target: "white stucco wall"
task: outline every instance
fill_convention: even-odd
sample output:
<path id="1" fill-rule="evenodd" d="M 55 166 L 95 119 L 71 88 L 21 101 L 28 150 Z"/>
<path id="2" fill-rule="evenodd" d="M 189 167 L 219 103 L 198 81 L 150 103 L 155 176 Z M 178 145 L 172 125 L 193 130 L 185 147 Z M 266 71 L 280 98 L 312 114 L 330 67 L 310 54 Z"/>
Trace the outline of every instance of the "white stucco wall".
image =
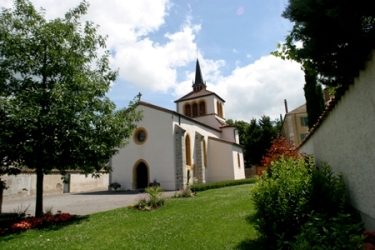
<path id="1" fill-rule="evenodd" d="M 243 153 L 241 148 L 237 146 L 232 146 L 232 154 L 234 161 L 236 164 L 234 167 L 234 179 L 244 179 L 245 177 L 245 169 L 244 162 Z M 238 163 L 238 158 L 239 160 L 239 165 L 237 165 Z"/>
<path id="2" fill-rule="evenodd" d="M 362 71 L 359 76 L 341 99 L 331 111 L 321 125 L 309 139 L 300 149 L 299 151 L 315 155 L 317 161 L 323 161 L 331 165 L 334 171 L 343 175 L 345 181 L 349 189 L 351 198 L 354 206 L 361 212 L 367 228 L 375 231 L 375 197 L 374 193 L 375 187 L 375 52 L 371 61 L 367 63 L 366 70 Z"/>
<path id="3" fill-rule="evenodd" d="M 169 113 L 163 112 L 144 106 L 139 107 L 143 112 L 143 119 L 139 122 L 138 127 L 144 127 L 147 133 L 147 138 L 144 144 L 140 145 L 134 143 L 133 137 L 130 139 L 129 144 L 119 150 L 119 152 L 112 158 L 111 163 L 113 170 L 111 177 L 111 182 L 117 182 L 121 184 L 121 188 L 125 190 L 134 189 L 133 176 L 133 169 L 139 160 L 143 160 L 149 168 L 149 182 L 155 180 L 162 184 L 162 188 L 166 190 L 171 190 L 175 189 L 175 153 L 173 127 L 172 125 L 173 115 Z"/>
<path id="4" fill-rule="evenodd" d="M 119 152 L 112 158 L 111 163 L 113 171 L 111 175 L 110 182 L 118 182 L 124 190 L 135 189 L 134 176 L 134 169 L 141 159 L 148 166 L 149 174 L 149 182 L 155 180 L 160 183 L 162 188 L 166 190 L 174 190 L 176 187 L 176 154 L 175 129 L 176 125 L 185 130 L 184 141 L 188 134 L 190 138 L 191 166 L 191 177 L 196 177 L 194 170 L 197 163 L 197 152 L 195 149 L 195 137 L 197 132 L 203 137 L 205 142 L 207 155 L 206 182 L 220 180 L 224 180 L 244 178 L 243 155 L 240 147 L 231 143 L 226 142 L 210 143 L 209 137 L 221 139 L 224 133 L 217 129 L 198 123 L 194 120 L 171 111 L 147 104 L 142 104 L 138 107 L 143 113 L 143 119 L 138 124 L 138 128 L 142 127 L 147 131 L 147 138 L 145 143 L 140 145 L 134 142 L 133 136 L 129 141 L 129 144 L 119 150 Z M 234 142 L 235 138 L 233 128 L 228 128 L 225 133 L 228 140 Z M 240 154 L 240 169 L 238 166 L 237 150 Z M 187 171 L 186 166 L 183 171 Z M 187 155 L 183 152 L 184 157 Z"/>
<path id="5" fill-rule="evenodd" d="M 236 141 L 236 137 L 238 138 L 238 136 L 236 136 L 236 131 L 234 127 L 225 127 L 223 128 L 222 129 L 222 139 L 235 143 L 239 143 L 239 141 Z"/>
<path id="6" fill-rule="evenodd" d="M 206 177 L 208 182 L 212 182 L 232 179 L 234 178 L 233 161 L 233 157 L 230 143 L 229 145 L 215 140 L 209 139 L 208 142 L 208 162 L 207 175 Z"/>

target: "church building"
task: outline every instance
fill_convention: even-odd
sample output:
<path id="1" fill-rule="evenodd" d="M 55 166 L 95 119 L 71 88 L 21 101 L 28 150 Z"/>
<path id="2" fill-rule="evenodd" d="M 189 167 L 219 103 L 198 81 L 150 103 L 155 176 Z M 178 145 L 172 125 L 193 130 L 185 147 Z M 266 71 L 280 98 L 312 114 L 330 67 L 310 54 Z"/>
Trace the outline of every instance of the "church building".
<path id="1" fill-rule="evenodd" d="M 198 59 L 196 65 L 195 80 L 192 87 L 192 91 L 176 101 L 176 111 L 171 110 L 145 102 L 141 101 L 137 107 L 142 113 L 142 120 L 138 123 L 128 144 L 115 155 L 111 159 L 112 172 L 110 176 L 110 183 L 118 182 L 123 190 L 143 189 L 153 182 L 159 182 L 163 190 L 178 190 L 194 183 L 202 183 L 245 178 L 245 172 L 242 148 L 239 144 L 239 135 L 235 128 L 226 124 L 224 108 L 225 101 L 217 94 L 208 90 L 202 76 Z"/>

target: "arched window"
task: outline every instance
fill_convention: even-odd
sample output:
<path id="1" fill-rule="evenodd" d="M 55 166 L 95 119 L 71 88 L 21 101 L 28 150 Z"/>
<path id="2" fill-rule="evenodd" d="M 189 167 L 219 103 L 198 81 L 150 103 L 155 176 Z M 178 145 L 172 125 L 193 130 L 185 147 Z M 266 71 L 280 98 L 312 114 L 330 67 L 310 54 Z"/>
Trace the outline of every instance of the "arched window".
<path id="1" fill-rule="evenodd" d="M 217 113 L 219 117 L 223 117 L 223 114 L 222 105 L 218 100 L 217 103 Z"/>
<path id="2" fill-rule="evenodd" d="M 185 104 L 184 107 L 184 114 L 189 117 L 191 117 L 191 105 L 189 104 Z"/>
<path id="3" fill-rule="evenodd" d="M 201 116 L 206 114 L 206 106 L 205 101 L 201 101 L 199 104 L 199 115 Z"/>
<path id="4" fill-rule="evenodd" d="M 193 103 L 192 108 L 192 113 L 193 117 L 197 117 L 198 115 L 198 104 L 197 103 Z"/>
<path id="5" fill-rule="evenodd" d="M 185 149 L 186 161 L 186 165 L 192 166 L 191 165 L 191 154 L 190 141 L 190 137 L 188 134 L 185 139 Z"/>

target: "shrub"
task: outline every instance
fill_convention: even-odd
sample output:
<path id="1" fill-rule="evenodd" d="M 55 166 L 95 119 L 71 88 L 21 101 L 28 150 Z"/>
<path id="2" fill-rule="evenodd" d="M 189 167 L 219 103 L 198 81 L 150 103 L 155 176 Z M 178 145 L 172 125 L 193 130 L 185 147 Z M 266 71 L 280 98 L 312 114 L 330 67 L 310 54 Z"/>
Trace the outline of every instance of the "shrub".
<path id="1" fill-rule="evenodd" d="M 348 250 L 363 249 L 363 237 L 361 236 L 362 230 L 362 224 L 357 222 L 359 219 L 349 213 L 339 213 L 333 217 L 321 214 L 312 214 L 309 219 L 302 227 L 301 232 L 297 235 L 296 240 L 292 245 L 292 249 L 298 250 L 313 249 L 338 249 L 342 250 L 346 249 Z"/>
<path id="2" fill-rule="evenodd" d="M 148 202 L 152 209 L 153 208 L 157 208 L 163 205 L 164 205 L 165 200 L 164 199 L 162 196 L 162 194 L 160 186 L 150 186 L 145 189 L 145 192 L 149 195 L 149 199 Z"/>
<path id="3" fill-rule="evenodd" d="M 309 201 L 306 192 L 311 180 L 309 170 L 302 159 L 296 160 L 283 158 L 278 161 L 273 162 L 271 166 L 261 178 L 253 190 L 253 199 L 256 206 L 255 223 L 257 229 L 268 242 L 276 244 L 287 240 L 291 240 L 298 233 L 300 225 L 305 222 L 308 211 L 308 207 Z"/>
<path id="4" fill-rule="evenodd" d="M 283 137 L 278 137 L 272 141 L 270 148 L 268 149 L 266 153 L 263 157 L 261 161 L 261 165 L 264 167 L 269 167 L 273 161 L 276 161 L 283 157 L 286 158 L 291 158 L 296 159 L 301 158 L 300 154 L 293 145 L 291 145 L 287 139 Z"/>
<path id="5" fill-rule="evenodd" d="M 140 210 L 149 210 L 158 208 L 164 205 L 165 201 L 163 197 L 162 198 L 162 194 L 160 186 L 150 186 L 146 188 L 145 191 L 148 196 L 147 198 L 144 198 L 139 201 L 138 202 L 134 207 Z"/>
<path id="6" fill-rule="evenodd" d="M 335 176 L 330 167 L 326 164 L 322 164 L 319 168 L 313 167 L 311 174 L 311 184 L 309 192 L 309 205 L 312 211 L 319 213 L 323 213 L 329 216 L 335 216 L 337 213 L 342 212 L 346 213 L 352 210 L 350 202 L 342 176 Z"/>
<path id="7" fill-rule="evenodd" d="M 116 191 L 121 188 L 121 184 L 117 183 L 118 182 L 114 182 L 110 184 L 109 187 L 111 189 L 115 191 Z"/>
<path id="8" fill-rule="evenodd" d="M 174 197 L 177 198 L 187 198 L 192 197 L 196 194 L 191 190 L 190 186 L 187 186 L 187 187 L 175 193 Z"/>
<path id="9" fill-rule="evenodd" d="M 350 206 L 344 183 L 342 178 L 334 175 L 331 169 L 325 164 L 318 169 L 312 159 L 301 159 L 281 158 L 280 160 L 272 162 L 270 167 L 260 179 L 253 190 L 253 197 L 257 211 L 255 215 L 256 228 L 271 247 L 282 249 L 289 248 L 302 249 L 342 249 L 341 242 L 353 246 L 358 244 L 361 240 L 361 226 L 359 217 Z M 320 243 L 331 247 L 318 248 Z M 322 239 L 313 239 L 318 237 L 322 235 Z"/>
<path id="10" fill-rule="evenodd" d="M 247 178 L 249 179 L 231 180 L 218 182 L 206 183 L 193 184 L 191 187 L 192 192 L 204 191 L 204 190 L 220 188 L 228 186 L 240 185 L 245 184 L 251 184 L 256 182 L 256 179 L 254 178 Z"/>

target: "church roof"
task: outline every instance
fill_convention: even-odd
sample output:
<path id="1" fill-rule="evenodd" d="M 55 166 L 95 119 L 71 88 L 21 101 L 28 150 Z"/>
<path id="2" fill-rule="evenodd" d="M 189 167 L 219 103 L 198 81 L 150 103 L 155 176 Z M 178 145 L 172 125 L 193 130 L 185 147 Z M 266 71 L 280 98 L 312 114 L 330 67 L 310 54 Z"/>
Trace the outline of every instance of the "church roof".
<path id="1" fill-rule="evenodd" d="M 194 99 L 199 97 L 203 97 L 211 95 L 215 95 L 217 97 L 223 102 L 225 102 L 224 99 L 217 95 L 217 94 L 206 89 L 206 84 L 203 80 L 202 74 L 198 58 L 196 62 L 195 81 L 192 86 L 194 90 L 179 99 L 174 102 L 180 102 L 182 101 Z"/>
<path id="2" fill-rule="evenodd" d="M 199 90 L 201 91 L 195 92 L 197 91 L 192 91 L 174 102 L 179 102 L 187 100 L 194 99 L 199 97 L 203 97 L 211 95 L 214 95 L 218 97 L 221 101 L 225 102 L 226 101 L 215 93 L 211 91 L 204 89 Z"/>

